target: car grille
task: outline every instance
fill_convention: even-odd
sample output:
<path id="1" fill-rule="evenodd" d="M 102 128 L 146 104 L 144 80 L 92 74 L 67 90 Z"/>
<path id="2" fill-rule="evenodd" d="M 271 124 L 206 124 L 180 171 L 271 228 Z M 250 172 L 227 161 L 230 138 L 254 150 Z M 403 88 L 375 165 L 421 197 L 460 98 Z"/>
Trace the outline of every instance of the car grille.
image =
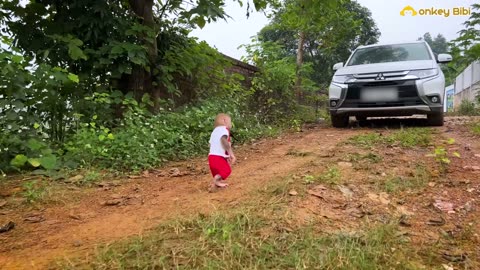
<path id="1" fill-rule="evenodd" d="M 347 90 L 345 99 L 341 107 L 352 108 L 358 108 L 381 107 L 399 107 L 404 106 L 425 105 L 425 102 L 419 98 L 415 82 L 414 80 L 409 80 L 405 81 L 385 81 L 371 82 L 355 83 L 349 84 Z M 380 88 L 385 86 L 394 87 L 398 93 L 398 100 L 392 101 L 387 101 L 365 102 L 360 99 L 362 90 L 367 87 L 371 89 L 376 87 Z"/>

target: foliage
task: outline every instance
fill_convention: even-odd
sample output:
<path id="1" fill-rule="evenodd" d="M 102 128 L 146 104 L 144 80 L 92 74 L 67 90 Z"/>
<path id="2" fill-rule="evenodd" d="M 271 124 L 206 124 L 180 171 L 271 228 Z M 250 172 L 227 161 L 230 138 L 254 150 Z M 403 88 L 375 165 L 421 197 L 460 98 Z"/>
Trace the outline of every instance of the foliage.
<path id="1" fill-rule="evenodd" d="M 434 157 L 435 160 L 440 167 L 441 174 L 445 174 L 451 162 L 450 158 L 451 156 L 459 158 L 460 156 L 461 155 L 457 152 L 448 153 L 450 152 L 443 146 L 437 146 L 434 150 L 434 151 L 430 156 Z M 451 138 L 446 141 L 446 144 L 450 145 L 455 143 L 455 139 Z"/>
<path id="2" fill-rule="evenodd" d="M 337 184 L 341 177 L 341 174 L 337 166 L 332 166 L 328 168 L 326 172 L 319 176 L 319 180 L 331 184 Z"/>
<path id="3" fill-rule="evenodd" d="M 40 200 L 45 196 L 46 190 L 45 186 L 39 181 L 28 181 L 23 184 L 23 188 L 24 190 L 22 194 L 28 203 L 32 203 L 36 202 Z"/>
<path id="4" fill-rule="evenodd" d="M 417 39 L 419 40 L 423 40 L 428 43 L 436 57 L 438 54 L 445 53 L 448 51 L 448 43 L 446 39 L 443 35 L 439 33 L 435 38 L 432 38 L 431 33 L 427 32 L 420 38 Z"/>
<path id="5" fill-rule="evenodd" d="M 296 74 L 303 77 L 302 86 L 306 92 L 314 93 L 319 88 L 310 78 L 314 72 L 314 64 L 307 63 L 298 70 L 294 57 L 281 57 L 282 47 L 273 43 L 258 43 L 250 47 L 250 59 L 263 71 L 253 80 L 251 89 L 244 89 L 243 76 L 228 74 L 229 62 L 225 57 L 206 44 L 188 36 L 191 26 L 203 27 L 206 23 L 229 18 L 224 9 L 225 1 L 111 1 L 107 0 L 35 1 L 2 1 L 0 8 L 0 22 L 2 45 L 0 49 L 0 88 L 5 89 L 0 96 L 0 171 L 20 170 L 74 168 L 95 166 L 123 170 L 148 168 L 169 160 L 180 159 L 205 152 L 213 116 L 220 112 L 229 112 L 234 118 L 234 142 L 244 142 L 261 136 L 275 134 L 280 126 L 301 130 L 303 121 L 315 121 L 318 115 L 305 106 L 299 106 L 291 97 Z M 277 1 L 253 0 L 245 3 L 247 16 L 254 10 L 263 10 L 270 4 L 277 6 Z M 334 8 L 335 0 L 325 4 L 317 3 L 315 11 L 327 15 L 320 7 Z M 307 102 L 319 102 L 319 98 L 312 93 Z M 319 16 L 317 23 L 325 21 Z M 308 26 L 304 20 L 301 25 Z"/>
<path id="6" fill-rule="evenodd" d="M 212 129 L 215 115 L 219 112 L 225 112 L 232 115 L 234 126 L 233 132 L 235 143 L 241 143 L 254 138 L 272 133 L 272 127 L 261 126 L 258 120 L 254 117 L 239 110 L 234 103 L 226 103 L 219 101 L 205 101 L 196 106 L 187 106 L 175 112 L 166 112 L 153 116 L 149 114 L 145 107 L 142 109 L 138 107 L 127 112 L 123 120 L 118 128 L 111 130 L 103 126 L 98 126 L 95 122 L 84 124 L 66 144 L 66 154 L 65 159 L 83 166 L 94 164 L 99 167 L 112 168 L 119 170 L 137 170 L 158 165 L 168 160 L 184 159 L 199 154 L 205 154 L 208 149 L 208 140 Z"/>
<path id="7" fill-rule="evenodd" d="M 461 115 L 472 116 L 479 115 L 480 113 L 479 109 L 477 109 L 475 103 L 465 99 L 463 99 L 458 109 L 458 113 Z"/>
<path id="8" fill-rule="evenodd" d="M 198 144 L 204 143 L 205 133 L 191 137 L 198 130 L 188 127 L 210 118 L 219 111 L 205 107 L 205 98 L 213 100 L 232 99 L 231 110 L 252 122 L 239 129 L 238 137 L 245 140 L 275 130 L 258 128 L 256 117 L 248 113 L 242 104 L 249 93 L 240 86 L 241 76 L 225 74 L 229 63 L 221 54 L 206 44 L 188 36 L 189 30 L 194 25 L 202 27 L 208 22 L 229 18 L 224 9 L 224 1 L 188 1 L 186 6 L 180 1 L 93 1 L 24 1 L 2 1 L 0 8 L 0 27 L 2 31 L 0 54 L 0 86 L 3 90 L 0 96 L 0 170 L 68 167 L 89 166 L 99 158 L 101 166 L 115 165 L 125 169 L 151 166 L 169 158 L 182 158 L 194 148 L 193 154 L 200 152 Z M 189 142 L 184 148 L 166 149 L 162 152 L 147 150 L 138 152 L 138 160 L 128 163 L 121 160 L 158 138 L 163 140 L 160 147 L 166 148 L 175 143 Z M 270 1 L 254 0 L 247 2 L 247 13 L 266 8 Z M 132 110 L 133 100 L 139 104 L 144 104 L 140 111 Z M 42 146 L 32 149 L 31 141 L 35 141 Z M 195 108 L 179 109 L 180 104 Z M 197 111 L 208 110 L 209 117 Z M 146 126 L 155 125 L 155 133 Z M 138 141 L 130 142 L 136 133 Z M 146 110 L 162 116 L 146 114 Z M 162 121 L 171 126 L 157 125 Z M 146 95 L 149 100 L 146 104 L 143 100 Z M 188 116 L 178 116 L 186 112 Z"/>
<path id="9" fill-rule="evenodd" d="M 477 123 L 472 124 L 470 128 L 473 133 L 474 134 L 478 136 L 480 135 L 480 124 L 479 122 L 475 122 Z"/>
<path id="10" fill-rule="evenodd" d="M 480 59 L 480 30 L 477 28 L 480 24 L 480 4 L 476 3 L 471 6 L 472 11 L 471 15 L 468 20 L 462 24 L 466 27 L 459 32 L 460 36 L 452 42 L 463 51 L 463 56 L 467 62 L 471 62 Z"/>
<path id="11" fill-rule="evenodd" d="M 57 164 L 56 155 L 50 148 L 50 144 L 64 139 L 66 135 L 66 130 L 71 127 L 67 119 L 73 119 L 72 98 L 75 94 L 72 90 L 78 82 L 78 77 L 64 69 L 43 64 L 32 66 L 31 59 L 20 56 L 15 48 L 10 51 L 0 48 L 0 56 L 2 60 L 0 64 L 0 84 L 4 90 L 0 96 L 0 126 L 1 130 L 0 147 L 0 155 L 2 159 L 0 163 L 0 169 L 5 169 L 11 166 L 20 168 L 26 165 L 35 168 L 42 167 L 46 169 L 54 169 Z"/>
<path id="12" fill-rule="evenodd" d="M 293 89 L 295 78 L 295 74 L 296 66 L 293 58 L 281 58 L 281 54 L 282 46 L 275 43 L 261 43 L 257 41 L 251 45 L 245 47 L 248 54 L 248 60 L 261 69 L 261 74 L 253 79 L 251 90 L 252 94 L 249 102 L 251 106 L 258 109 L 258 116 L 266 123 L 270 123 L 285 119 L 295 110 L 295 104 Z"/>
<path id="13" fill-rule="evenodd" d="M 31 138 L 25 143 L 26 149 L 24 150 L 25 154 L 18 154 L 10 161 L 10 165 L 11 165 L 17 168 L 22 168 L 26 166 L 29 166 L 33 168 L 38 168 L 43 167 L 44 169 L 51 170 L 57 168 L 57 156 L 53 152 L 47 145 L 46 143 L 39 141 L 35 139 Z"/>
<path id="14" fill-rule="evenodd" d="M 376 25 L 371 16 L 371 12 L 356 1 L 341 1 L 332 6 L 321 1 L 310 1 L 312 6 L 299 7 L 295 1 L 286 1 L 285 5 L 278 10 L 273 17 L 271 22 L 261 30 L 258 37 L 261 42 L 278 42 L 284 45 L 282 57 L 295 57 L 298 49 L 298 32 L 300 28 L 306 31 L 304 48 L 305 52 L 304 63 L 310 63 L 315 72 L 307 76 L 323 90 L 327 87 L 333 74 L 331 67 L 338 62 L 345 62 L 353 50 L 360 45 L 367 45 L 376 43 L 380 34 Z M 296 14 L 303 12 L 308 14 L 300 15 Z M 331 7 L 336 11 L 330 11 Z"/>

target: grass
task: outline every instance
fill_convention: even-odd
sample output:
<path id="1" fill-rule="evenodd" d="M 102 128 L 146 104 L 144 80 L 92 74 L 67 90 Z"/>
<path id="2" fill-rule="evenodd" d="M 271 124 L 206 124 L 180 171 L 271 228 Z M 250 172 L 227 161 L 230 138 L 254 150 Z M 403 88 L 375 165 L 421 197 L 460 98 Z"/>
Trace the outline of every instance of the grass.
<path id="1" fill-rule="evenodd" d="M 414 269 L 410 262 L 415 255 L 406 248 L 402 238 L 396 236 L 397 225 L 385 224 L 369 227 L 364 232 L 352 233 L 339 232 L 331 235 L 318 235 L 313 227 L 290 228 L 283 218 L 266 213 L 262 215 L 257 209 L 243 210 L 228 214 L 217 213 L 211 216 L 200 215 L 192 219 L 177 221 L 162 225 L 148 235 L 101 247 L 94 256 L 78 261 L 61 261 L 58 268 L 67 269 L 230 269 L 400 269 Z"/>
<path id="2" fill-rule="evenodd" d="M 477 123 L 472 124 L 470 128 L 472 133 L 478 136 L 480 136 L 480 122 L 475 122 Z"/>
<path id="3" fill-rule="evenodd" d="M 367 133 L 369 134 L 365 134 L 357 135 L 352 137 L 347 140 L 347 143 L 352 145 L 361 147 L 366 148 L 370 148 L 379 143 L 383 140 L 382 136 L 378 133 Z"/>
<path id="4" fill-rule="evenodd" d="M 38 202 L 44 199 L 46 195 L 47 191 L 46 190 L 46 186 L 42 181 L 38 180 L 34 180 L 32 181 L 28 181 L 23 184 L 23 190 L 22 195 L 26 200 L 27 203 L 33 203 Z"/>
<path id="5" fill-rule="evenodd" d="M 100 173 L 94 170 L 90 170 L 85 173 L 84 177 L 80 180 L 78 184 L 81 185 L 91 185 L 101 180 L 104 176 Z"/>
<path id="6" fill-rule="evenodd" d="M 418 164 L 415 169 L 412 176 L 405 177 L 403 176 L 394 176 L 387 178 L 384 182 L 380 183 L 380 189 L 385 192 L 393 194 L 397 194 L 401 192 L 410 191 L 421 192 L 426 185 L 427 185 L 431 178 L 430 174 L 427 169 L 424 165 Z"/>
<path id="7" fill-rule="evenodd" d="M 371 168 L 371 164 L 375 164 L 380 163 L 383 159 L 383 157 L 371 152 L 369 152 L 365 154 L 356 153 L 348 154 L 345 159 L 353 164 L 355 169 L 358 170 L 370 170 Z"/>
<path id="8" fill-rule="evenodd" d="M 320 182 L 330 184 L 338 184 L 341 179 L 341 174 L 337 166 L 329 166 L 326 170 L 326 171 L 319 175 L 313 176 L 315 175 L 308 175 L 304 176 L 304 180 L 305 184 L 311 184 Z"/>
<path id="9" fill-rule="evenodd" d="M 431 144 L 432 140 L 432 130 L 427 128 L 403 128 L 387 135 L 383 135 L 378 133 L 371 133 L 359 135 L 354 136 L 348 139 L 347 143 L 353 145 L 364 148 L 371 148 L 376 145 L 393 146 L 398 146 L 406 148 L 410 148 L 418 146 L 425 147 Z"/>

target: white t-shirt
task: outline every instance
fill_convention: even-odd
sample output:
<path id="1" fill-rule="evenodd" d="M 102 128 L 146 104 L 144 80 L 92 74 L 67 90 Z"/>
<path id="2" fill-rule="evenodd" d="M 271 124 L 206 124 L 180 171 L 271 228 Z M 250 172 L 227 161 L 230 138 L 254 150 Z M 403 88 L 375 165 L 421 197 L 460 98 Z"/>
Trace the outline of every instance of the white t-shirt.
<path id="1" fill-rule="evenodd" d="M 211 134 L 210 141 L 209 140 L 210 146 L 210 150 L 209 155 L 215 155 L 225 157 L 229 157 L 229 156 L 226 152 L 226 151 L 222 145 L 221 140 L 222 137 L 225 136 L 229 137 L 229 132 L 226 127 L 227 126 L 219 126 L 215 128 Z"/>

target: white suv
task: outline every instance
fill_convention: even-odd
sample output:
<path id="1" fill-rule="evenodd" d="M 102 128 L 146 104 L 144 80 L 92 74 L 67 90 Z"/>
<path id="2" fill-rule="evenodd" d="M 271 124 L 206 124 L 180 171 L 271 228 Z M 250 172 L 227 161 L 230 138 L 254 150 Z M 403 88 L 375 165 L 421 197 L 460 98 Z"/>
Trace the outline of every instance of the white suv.
<path id="1" fill-rule="evenodd" d="M 411 43 L 361 46 L 356 49 L 349 58 L 345 65 L 338 63 L 332 68 L 336 70 L 329 88 L 329 99 L 331 120 L 334 127 L 347 127 L 350 116 L 355 116 L 359 122 L 369 117 L 400 116 L 410 116 L 414 114 L 426 114 L 430 125 L 443 126 L 443 104 L 445 88 L 445 79 L 438 63 L 447 63 L 453 59 L 449 54 L 439 54 L 437 58 L 425 41 Z"/>

